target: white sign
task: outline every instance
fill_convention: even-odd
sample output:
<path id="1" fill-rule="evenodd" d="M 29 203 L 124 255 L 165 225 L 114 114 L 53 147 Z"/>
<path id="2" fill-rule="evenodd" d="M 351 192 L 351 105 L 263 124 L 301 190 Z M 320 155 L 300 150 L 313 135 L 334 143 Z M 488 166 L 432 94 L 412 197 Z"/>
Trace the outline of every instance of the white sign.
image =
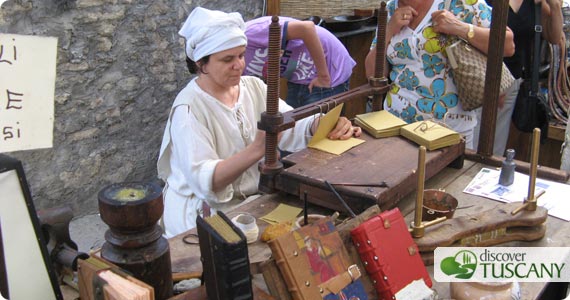
<path id="1" fill-rule="evenodd" d="M 57 38 L 6 34 L 0 34 L 0 153 L 6 152 L 53 147 L 54 97 L 56 70 Z"/>

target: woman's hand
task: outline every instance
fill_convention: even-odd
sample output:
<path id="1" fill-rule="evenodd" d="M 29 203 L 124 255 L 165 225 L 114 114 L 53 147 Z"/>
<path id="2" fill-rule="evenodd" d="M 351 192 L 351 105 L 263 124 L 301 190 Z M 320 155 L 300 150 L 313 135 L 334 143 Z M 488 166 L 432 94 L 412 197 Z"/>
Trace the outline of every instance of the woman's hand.
<path id="1" fill-rule="evenodd" d="M 350 138 L 353 136 L 358 137 L 362 134 L 362 129 L 357 126 L 352 126 L 351 122 L 345 117 L 339 117 L 339 118 L 334 129 L 330 131 L 327 137 L 332 140 L 340 139 L 341 140 L 345 140 Z"/>
<path id="2" fill-rule="evenodd" d="M 254 150 L 255 155 L 259 157 L 259 158 L 263 157 L 264 154 L 265 156 L 265 150 L 266 132 L 258 129 L 256 132 L 256 135 L 253 142 L 251 146 Z"/>
<path id="3" fill-rule="evenodd" d="M 310 93 L 312 93 L 313 86 L 325 88 L 330 88 L 331 86 L 331 80 L 330 75 L 326 74 L 327 75 L 320 75 L 320 73 L 317 77 L 313 78 L 308 87 Z"/>
<path id="4" fill-rule="evenodd" d="M 403 27 L 407 26 L 411 23 L 414 18 L 418 16 L 418 12 L 414 8 L 410 6 L 403 6 L 396 9 L 394 13 L 391 17 L 387 26 L 387 31 L 391 33 L 390 37 L 400 32 Z"/>
<path id="5" fill-rule="evenodd" d="M 467 31 L 468 24 L 465 23 L 456 18 L 456 16 L 448 10 L 439 10 L 432 13 L 432 27 L 435 32 L 440 33 L 451 35 L 461 36 L 462 33 Z"/>

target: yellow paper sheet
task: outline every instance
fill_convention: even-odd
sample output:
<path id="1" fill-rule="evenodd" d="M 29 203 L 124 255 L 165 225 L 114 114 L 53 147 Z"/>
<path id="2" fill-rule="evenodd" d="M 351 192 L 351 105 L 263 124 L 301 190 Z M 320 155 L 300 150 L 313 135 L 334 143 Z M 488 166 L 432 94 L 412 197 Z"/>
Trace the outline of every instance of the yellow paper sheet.
<path id="1" fill-rule="evenodd" d="M 320 118 L 319 125 L 316 131 L 308 145 L 308 147 L 319 150 L 338 155 L 364 142 L 364 140 L 353 138 L 345 140 L 331 140 L 327 138 L 328 133 L 335 127 L 343 106 L 342 103 L 331 110 L 326 114 Z"/>
<path id="2" fill-rule="evenodd" d="M 294 221 L 301 212 L 303 208 L 299 208 L 284 204 L 279 204 L 274 210 L 270 212 L 266 215 L 259 218 L 271 224 L 276 224 L 288 221 Z"/>

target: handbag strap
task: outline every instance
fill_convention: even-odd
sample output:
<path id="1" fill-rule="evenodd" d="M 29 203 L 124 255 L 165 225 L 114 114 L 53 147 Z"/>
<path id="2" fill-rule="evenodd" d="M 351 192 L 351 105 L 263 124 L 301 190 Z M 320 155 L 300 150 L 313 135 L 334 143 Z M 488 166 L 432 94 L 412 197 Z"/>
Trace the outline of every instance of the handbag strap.
<path id="1" fill-rule="evenodd" d="M 535 13 L 534 32 L 535 30 L 533 53 L 531 71 L 531 87 L 530 92 L 534 97 L 538 92 L 539 70 L 540 57 L 541 35 L 542 31 L 541 20 L 541 2 L 535 4 Z"/>

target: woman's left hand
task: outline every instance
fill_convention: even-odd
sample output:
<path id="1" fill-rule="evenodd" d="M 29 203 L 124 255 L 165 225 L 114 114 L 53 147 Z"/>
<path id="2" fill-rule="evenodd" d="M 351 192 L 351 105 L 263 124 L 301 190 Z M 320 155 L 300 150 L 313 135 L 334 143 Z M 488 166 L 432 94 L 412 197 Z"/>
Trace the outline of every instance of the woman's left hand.
<path id="1" fill-rule="evenodd" d="M 448 10 L 439 10 L 432 13 L 432 27 L 435 32 L 440 33 L 451 35 L 455 35 L 459 36 L 466 26 L 465 23 L 456 18 L 456 16 Z"/>
<path id="2" fill-rule="evenodd" d="M 325 76 L 318 75 L 317 77 L 313 78 L 308 87 L 310 93 L 312 93 L 312 91 L 313 87 L 330 88 L 331 86 L 331 81 L 330 76 L 324 75 Z"/>
<path id="3" fill-rule="evenodd" d="M 345 117 L 339 117 L 339 118 L 334 129 L 329 133 L 327 137 L 332 140 L 340 139 L 341 140 L 345 140 L 350 138 L 353 136 L 358 137 L 362 134 L 362 129 L 357 126 L 352 126 L 352 123 Z"/>

